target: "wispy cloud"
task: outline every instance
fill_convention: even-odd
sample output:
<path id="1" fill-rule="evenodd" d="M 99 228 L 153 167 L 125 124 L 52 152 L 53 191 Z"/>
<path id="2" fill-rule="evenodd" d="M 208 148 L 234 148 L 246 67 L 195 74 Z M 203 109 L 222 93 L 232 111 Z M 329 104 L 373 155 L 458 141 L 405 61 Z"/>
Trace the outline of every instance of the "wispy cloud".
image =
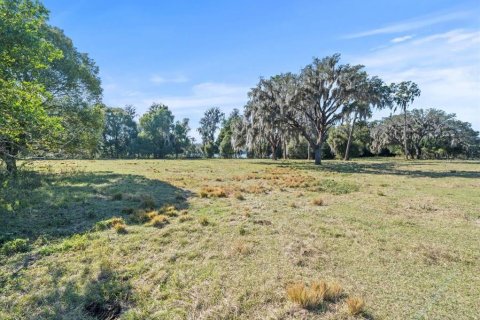
<path id="1" fill-rule="evenodd" d="M 186 77 L 182 75 L 180 75 L 172 77 L 167 77 L 161 76 L 157 74 L 155 74 L 150 77 L 150 81 L 155 84 L 174 83 L 183 83 L 188 82 L 189 79 Z"/>
<path id="2" fill-rule="evenodd" d="M 392 40 L 389 41 L 393 43 L 398 43 L 403 42 L 409 40 L 413 38 L 413 35 L 408 35 L 404 36 L 398 37 L 392 39 Z"/>
<path id="3" fill-rule="evenodd" d="M 415 30 L 433 25 L 464 18 L 468 16 L 470 12 L 464 11 L 457 11 L 459 12 L 443 13 L 429 16 L 425 16 L 393 24 L 378 28 L 357 33 L 350 34 L 344 37 L 350 39 L 355 38 L 359 38 L 376 35 L 386 34 L 390 34 L 406 32 Z"/>
<path id="4" fill-rule="evenodd" d="M 480 108 L 480 31 L 476 30 L 457 29 L 442 33 L 439 33 L 409 41 L 399 42 L 384 48 L 380 48 L 363 56 L 357 56 L 350 62 L 364 64 L 370 73 L 381 77 L 388 82 L 398 82 L 406 80 L 411 80 L 418 83 L 422 91 L 421 97 L 414 103 L 414 107 L 424 108 L 431 107 L 440 108 L 452 113 L 456 113 L 461 120 L 471 122 L 477 130 L 480 129 L 480 119 L 478 115 Z"/>
<path id="5" fill-rule="evenodd" d="M 226 110 L 232 109 L 235 107 L 240 108 L 247 102 L 247 94 L 249 87 L 220 83 L 207 82 L 194 85 L 191 89 L 191 93 L 186 95 L 170 96 L 159 96 L 145 97 L 140 103 L 144 105 L 149 105 L 154 102 L 161 102 L 169 106 L 173 110 L 190 113 L 201 113 L 208 108 L 216 106 Z"/>

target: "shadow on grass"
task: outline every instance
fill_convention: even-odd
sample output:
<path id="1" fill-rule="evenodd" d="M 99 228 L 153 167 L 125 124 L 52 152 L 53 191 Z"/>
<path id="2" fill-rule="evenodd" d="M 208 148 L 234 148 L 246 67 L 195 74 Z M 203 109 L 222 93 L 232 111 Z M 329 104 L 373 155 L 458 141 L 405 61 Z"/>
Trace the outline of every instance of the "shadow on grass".
<path id="1" fill-rule="evenodd" d="M 97 222 L 114 217 L 121 217 L 128 218 L 128 209 L 138 209 L 141 205 L 142 197 L 150 198 L 156 208 L 169 204 L 175 205 L 179 210 L 187 207 L 187 199 L 190 194 L 186 191 L 159 180 L 153 180 L 137 175 L 124 175 L 105 172 L 57 174 L 47 174 L 31 172 L 23 172 L 15 179 L 0 176 L 0 244 L 11 239 L 20 238 L 27 238 L 33 241 L 41 237 L 47 240 L 52 240 L 87 231 L 93 228 Z"/>
<path id="2" fill-rule="evenodd" d="M 476 161 L 466 162 L 461 163 L 475 164 L 479 164 L 479 171 L 454 170 L 446 171 L 423 170 L 413 169 L 407 170 L 400 168 L 410 166 L 414 167 L 424 165 L 436 165 L 442 162 L 427 162 L 423 163 L 418 161 L 413 162 L 405 161 L 393 161 L 373 162 L 367 161 L 357 162 L 353 161 L 349 162 L 341 161 L 324 161 L 321 165 L 317 166 L 312 163 L 302 162 L 291 162 L 283 161 L 279 162 L 271 161 L 260 161 L 256 164 L 270 165 L 295 169 L 324 172 L 347 173 L 375 174 L 380 175 L 395 175 L 417 177 L 442 178 L 456 177 L 465 178 L 472 178 L 476 179 L 480 177 L 480 162 Z"/>

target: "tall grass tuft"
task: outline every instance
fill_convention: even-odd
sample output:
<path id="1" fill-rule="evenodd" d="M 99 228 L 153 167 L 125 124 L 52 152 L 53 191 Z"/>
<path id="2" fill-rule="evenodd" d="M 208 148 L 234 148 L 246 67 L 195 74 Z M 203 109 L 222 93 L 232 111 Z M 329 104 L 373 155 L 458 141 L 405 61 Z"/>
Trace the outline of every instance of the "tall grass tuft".
<path id="1" fill-rule="evenodd" d="M 358 315 L 364 312 L 365 304 L 364 300 L 362 298 L 358 297 L 351 297 L 347 298 L 346 303 L 348 310 L 349 314 L 353 315 L 354 316 Z"/>

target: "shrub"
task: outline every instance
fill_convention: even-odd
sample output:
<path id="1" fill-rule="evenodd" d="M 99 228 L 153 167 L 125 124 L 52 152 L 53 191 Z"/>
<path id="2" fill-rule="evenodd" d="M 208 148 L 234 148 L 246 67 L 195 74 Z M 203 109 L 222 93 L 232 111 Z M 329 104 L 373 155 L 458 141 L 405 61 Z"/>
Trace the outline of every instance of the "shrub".
<path id="1" fill-rule="evenodd" d="M 29 249 L 28 239 L 17 238 L 17 239 L 12 240 L 5 243 L 3 245 L 1 248 L 1 253 L 2 253 L 8 256 L 15 254 L 15 253 L 24 252 L 28 251 Z"/>
<path id="2" fill-rule="evenodd" d="M 348 310 L 349 313 L 354 316 L 358 315 L 364 312 L 365 304 L 363 299 L 359 297 L 349 297 L 348 299 L 347 297 L 346 303 Z"/>
<path id="3" fill-rule="evenodd" d="M 168 217 L 164 215 L 155 215 L 150 221 L 150 225 L 158 228 L 162 228 L 163 227 L 169 223 Z"/>
<path id="4" fill-rule="evenodd" d="M 312 204 L 319 206 L 322 206 L 324 204 L 324 200 L 321 198 L 317 198 L 312 200 Z"/>

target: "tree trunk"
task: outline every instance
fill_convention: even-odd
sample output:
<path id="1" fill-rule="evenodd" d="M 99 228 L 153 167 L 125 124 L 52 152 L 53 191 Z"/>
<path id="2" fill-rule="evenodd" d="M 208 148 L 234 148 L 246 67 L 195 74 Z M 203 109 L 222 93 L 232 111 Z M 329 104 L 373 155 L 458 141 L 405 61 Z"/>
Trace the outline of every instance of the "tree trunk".
<path id="1" fill-rule="evenodd" d="M 4 151 L 0 152 L 0 155 L 1 159 L 5 162 L 7 171 L 9 174 L 16 175 L 17 171 L 16 158 L 17 153 L 18 155 L 18 149 L 13 145 L 7 142 L 7 143 L 1 146 L 0 146 Z"/>
<path id="2" fill-rule="evenodd" d="M 407 120 L 406 107 L 404 110 L 404 128 L 403 132 L 404 146 L 405 159 L 408 159 L 408 155 L 407 140 Z"/>
<path id="3" fill-rule="evenodd" d="M 272 147 L 272 158 L 273 160 L 277 160 L 277 149 L 276 145 L 272 144 L 271 149 Z"/>
<path id="4" fill-rule="evenodd" d="M 10 174 L 14 175 L 17 173 L 16 158 L 8 155 L 4 158 L 5 164 L 6 162 L 7 172 Z"/>
<path id="5" fill-rule="evenodd" d="M 354 130 L 355 122 L 357 117 L 357 113 L 355 111 L 354 116 L 354 118 L 353 118 L 351 127 L 350 127 L 348 139 L 345 153 L 344 160 L 347 161 L 349 160 L 349 155 L 351 143 L 352 138 Z"/>
<path id="6" fill-rule="evenodd" d="M 315 165 L 321 165 L 321 156 L 322 147 L 323 143 L 319 143 L 321 144 L 317 144 L 314 148 L 315 156 Z"/>
<path id="7" fill-rule="evenodd" d="M 310 144 L 307 144 L 307 159 L 310 160 Z"/>
<path id="8" fill-rule="evenodd" d="M 421 148 L 419 146 L 415 146 L 415 151 L 416 155 L 415 156 L 417 160 L 420 159 L 421 155 Z"/>

